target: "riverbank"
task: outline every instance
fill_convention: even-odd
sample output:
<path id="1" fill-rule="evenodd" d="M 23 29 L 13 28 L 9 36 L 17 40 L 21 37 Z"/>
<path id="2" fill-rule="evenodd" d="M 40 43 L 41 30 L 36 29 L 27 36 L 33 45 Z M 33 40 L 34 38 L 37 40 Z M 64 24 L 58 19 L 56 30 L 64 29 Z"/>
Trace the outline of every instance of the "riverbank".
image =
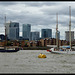
<path id="1" fill-rule="evenodd" d="M 21 47 L 20 50 L 45 50 L 50 49 L 50 47 Z"/>
<path id="2" fill-rule="evenodd" d="M 6 48 L 17 48 L 15 49 L 19 48 L 19 50 L 46 50 L 52 48 L 50 47 L 24 47 L 12 46 L 6 46 Z M 4 47 L 1 47 L 1 50 L 3 48 L 4 50 Z"/>

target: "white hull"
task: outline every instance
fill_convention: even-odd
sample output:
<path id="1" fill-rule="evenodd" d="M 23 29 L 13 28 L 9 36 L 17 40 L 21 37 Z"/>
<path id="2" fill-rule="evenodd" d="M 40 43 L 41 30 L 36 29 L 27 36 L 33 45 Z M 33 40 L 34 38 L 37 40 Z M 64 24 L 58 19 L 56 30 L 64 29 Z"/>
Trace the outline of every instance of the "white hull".
<path id="1" fill-rule="evenodd" d="M 51 51 L 51 53 L 58 54 L 75 54 L 75 51 Z"/>
<path id="2" fill-rule="evenodd" d="M 55 54 L 75 54 L 75 51 L 68 49 L 66 49 L 62 51 L 60 50 L 62 49 L 56 50 L 53 48 L 50 49 L 46 51 L 48 51 Z"/>

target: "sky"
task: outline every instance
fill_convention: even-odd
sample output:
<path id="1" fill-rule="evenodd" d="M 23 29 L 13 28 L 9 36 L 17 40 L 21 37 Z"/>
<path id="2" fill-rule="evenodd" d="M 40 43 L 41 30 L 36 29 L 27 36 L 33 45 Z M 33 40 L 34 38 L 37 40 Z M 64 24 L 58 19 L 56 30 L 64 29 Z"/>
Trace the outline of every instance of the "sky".
<path id="1" fill-rule="evenodd" d="M 50 1 L 27 1 L 29 2 L 25 1 L 0 1 L 0 34 L 5 34 L 4 21 L 5 23 L 4 17 L 6 14 L 6 22 L 12 21 L 13 22 L 19 22 L 20 32 L 20 36 L 22 36 L 22 24 L 31 24 L 31 31 L 34 32 L 32 31 L 36 31 L 40 32 L 40 37 L 41 35 L 41 29 L 47 29 L 45 28 L 52 29 L 52 38 L 55 38 L 56 26 L 57 22 L 56 21 L 56 13 L 58 13 L 58 29 L 60 32 L 60 38 L 61 40 L 65 40 L 65 31 L 68 31 L 69 29 L 69 6 L 71 6 L 71 30 L 74 31 L 75 31 L 75 1 L 52 1 L 54 2 Z"/>

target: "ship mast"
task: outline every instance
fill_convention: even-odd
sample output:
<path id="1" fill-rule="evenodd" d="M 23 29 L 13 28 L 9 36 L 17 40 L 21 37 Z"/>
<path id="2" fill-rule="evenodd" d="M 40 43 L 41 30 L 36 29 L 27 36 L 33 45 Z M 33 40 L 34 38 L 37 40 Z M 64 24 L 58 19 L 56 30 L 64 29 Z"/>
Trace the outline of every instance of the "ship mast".
<path id="1" fill-rule="evenodd" d="M 6 14 L 5 17 L 5 46 L 6 44 L 6 39 L 7 41 L 6 36 Z"/>
<path id="2" fill-rule="evenodd" d="M 70 50 L 71 48 L 71 6 L 69 6 L 69 19 L 70 17 L 69 26 L 69 38 Z"/>
<path id="3" fill-rule="evenodd" d="M 57 49 L 59 49 L 58 40 L 58 13 L 56 13 L 56 23 L 57 21 L 56 28 L 56 41 Z"/>

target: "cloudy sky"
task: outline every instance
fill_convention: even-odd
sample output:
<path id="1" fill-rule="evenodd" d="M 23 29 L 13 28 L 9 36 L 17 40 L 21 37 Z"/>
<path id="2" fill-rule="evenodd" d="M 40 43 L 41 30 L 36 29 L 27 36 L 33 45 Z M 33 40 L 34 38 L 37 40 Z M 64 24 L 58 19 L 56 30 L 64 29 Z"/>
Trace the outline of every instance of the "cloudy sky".
<path id="1" fill-rule="evenodd" d="M 63 39 L 64 41 L 65 37 L 65 30 L 66 32 L 69 28 L 69 6 L 71 6 L 71 30 L 74 31 L 75 31 L 75 0 L 74 2 L 72 1 L 73 2 L 69 1 L 46 1 L 48 2 L 44 1 L 27 1 L 29 2 L 25 1 L 5 1 L 7 2 L 3 1 L 4 2 L 0 1 L 0 34 L 4 34 L 4 17 L 6 13 L 7 22 L 10 21 L 15 22 L 19 22 L 20 28 L 20 36 L 22 36 L 22 24 L 31 24 L 31 31 L 39 31 L 41 36 L 41 29 L 49 28 L 52 29 L 52 37 L 55 38 L 56 26 L 56 13 L 58 13 L 58 29 L 60 32 L 60 39 Z"/>

